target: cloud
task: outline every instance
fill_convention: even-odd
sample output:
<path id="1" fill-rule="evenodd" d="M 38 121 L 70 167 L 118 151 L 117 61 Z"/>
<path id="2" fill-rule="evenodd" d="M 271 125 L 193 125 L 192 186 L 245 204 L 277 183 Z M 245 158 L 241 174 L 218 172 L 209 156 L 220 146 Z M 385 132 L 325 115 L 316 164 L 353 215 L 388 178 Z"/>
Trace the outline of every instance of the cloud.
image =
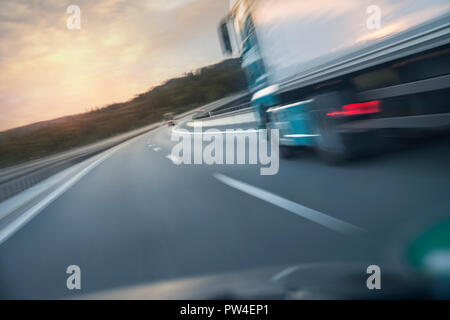
<path id="1" fill-rule="evenodd" d="M 228 0 L 86 0 L 71 1 L 61 0 L 2 0 L 0 4 L 0 112 L 0 130 L 32 122 L 85 111 L 89 108 L 125 100 L 169 78 L 222 59 L 216 32 L 216 24 L 228 11 Z M 66 29 L 66 7 L 75 2 L 81 7 L 81 30 L 70 30 Z"/>

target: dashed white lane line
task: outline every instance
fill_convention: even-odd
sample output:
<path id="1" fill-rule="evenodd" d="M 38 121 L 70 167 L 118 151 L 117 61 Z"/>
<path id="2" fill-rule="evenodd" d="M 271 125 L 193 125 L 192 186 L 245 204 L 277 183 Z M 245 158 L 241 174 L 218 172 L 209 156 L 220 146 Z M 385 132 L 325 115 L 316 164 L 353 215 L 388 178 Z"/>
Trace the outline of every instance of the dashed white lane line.
<path id="1" fill-rule="evenodd" d="M 265 190 L 259 188 L 226 176 L 216 172 L 213 176 L 223 183 L 229 186 L 267 202 L 284 209 L 288 211 L 339 233 L 347 235 L 352 235 L 359 234 L 365 231 L 365 230 L 351 224 L 317 211 L 301 205 Z"/>
<path id="2" fill-rule="evenodd" d="M 157 152 L 161 150 L 162 149 L 158 147 L 154 147 L 153 150 L 153 151 Z"/>

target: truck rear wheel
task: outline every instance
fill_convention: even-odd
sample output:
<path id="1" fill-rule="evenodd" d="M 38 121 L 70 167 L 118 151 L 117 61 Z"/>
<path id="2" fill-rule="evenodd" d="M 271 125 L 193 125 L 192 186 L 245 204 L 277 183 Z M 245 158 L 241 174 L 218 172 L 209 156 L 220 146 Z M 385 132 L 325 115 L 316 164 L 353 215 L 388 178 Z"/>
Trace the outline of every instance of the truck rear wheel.
<path id="1" fill-rule="evenodd" d="M 313 109 L 311 111 L 312 120 L 315 131 L 318 135 L 316 139 L 316 149 L 323 160 L 329 163 L 335 164 L 344 162 L 357 156 L 358 152 L 351 135 L 346 135 L 338 130 L 338 120 L 328 117 L 327 113 L 337 109 L 349 102 L 349 94 L 345 93 L 331 92 L 314 97 Z"/>

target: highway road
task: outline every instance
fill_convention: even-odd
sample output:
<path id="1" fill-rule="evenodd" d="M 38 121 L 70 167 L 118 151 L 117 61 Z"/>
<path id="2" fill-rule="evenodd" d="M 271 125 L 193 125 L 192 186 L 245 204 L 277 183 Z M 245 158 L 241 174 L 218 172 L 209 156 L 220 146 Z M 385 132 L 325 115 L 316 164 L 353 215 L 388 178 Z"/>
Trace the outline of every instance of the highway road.
<path id="1" fill-rule="evenodd" d="M 161 127 L 124 144 L 85 174 L 8 237 L 0 246 L 0 298 L 71 298 L 77 295 L 189 277 L 232 272 L 279 265 L 284 266 L 333 261 L 366 261 L 370 264 L 382 264 L 391 259 L 402 260 L 404 253 L 401 247 L 412 231 L 449 217 L 450 211 L 450 139 L 446 137 L 435 138 L 431 141 L 419 139 L 385 153 L 341 166 L 332 166 L 322 163 L 311 151 L 300 151 L 294 159 L 280 160 L 279 174 L 261 177 L 258 165 L 175 165 L 168 156 L 174 144 L 170 139 L 172 127 Z M 69 291 L 66 286 L 66 267 L 77 264 L 81 268 L 82 290 Z M 249 129 L 253 123 L 238 125 Z M 189 118 L 179 120 L 182 127 Z"/>

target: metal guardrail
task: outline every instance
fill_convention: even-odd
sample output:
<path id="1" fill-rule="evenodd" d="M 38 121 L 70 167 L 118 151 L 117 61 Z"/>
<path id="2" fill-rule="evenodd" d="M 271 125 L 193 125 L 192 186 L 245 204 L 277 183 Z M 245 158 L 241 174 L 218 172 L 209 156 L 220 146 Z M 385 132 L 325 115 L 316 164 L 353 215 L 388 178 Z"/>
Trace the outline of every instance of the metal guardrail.
<path id="1" fill-rule="evenodd" d="M 0 169 L 0 202 L 5 200 L 27 189 L 51 176 L 84 160 L 123 142 L 153 129 L 161 125 L 161 123 L 157 123 L 86 146 L 59 154 L 18 165 L 10 168 Z M 206 111 L 206 117 L 223 115 L 232 112 L 243 109 L 249 105 L 249 94 L 246 92 L 235 95 L 226 97 L 220 100 L 210 103 L 202 108 L 213 108 L 212 111 Z M 196 112 L 196 110 L 191 110 L 176 116 L 177 119 Z M 193 119 L 197 118 L 200 114 L 194 116 Z"/>
<path id="2" fill-rule="evenodd" d="M 246 93 L 238 95 L 236 99 L 230 100 L 223 104 L 212 110 L 203 112 L 191 117 L 195 120 L 204 119 L 219 115 L 226 114 L 235 111 L 248 108 L 250 107 L 250 93 Z"/>
<path id="3" fill-rule="evenodd" d="M 249 108 L 251 105 L 251 103 L 250 102 L 246 102 L 244 103 L 238 104 L 238 105 L 215 111 L 210 112 L 210 116 L 222 115 L 223 114 L 231 112 Z"/>
<path id="4" fill-rule="evenodd" d="M 16 166 L 0 170 L 0 202 L 5 200 L 27 189 L 60 171 L 65 169 L 88 158 L 108 149 L 128 140 L 160 126 L 160 122 L 133 131 L 86 146 L 42 159 L 33 161 Z"/>

